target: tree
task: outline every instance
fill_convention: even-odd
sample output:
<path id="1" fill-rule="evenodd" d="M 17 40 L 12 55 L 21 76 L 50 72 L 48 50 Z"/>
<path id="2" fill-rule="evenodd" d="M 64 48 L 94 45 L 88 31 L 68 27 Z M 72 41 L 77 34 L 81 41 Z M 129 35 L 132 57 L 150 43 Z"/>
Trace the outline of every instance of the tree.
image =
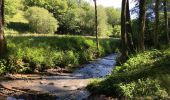
<path id="1" fill-rule="evenodd" d="M 107 25 L 108 29 L 107 27 L 108 33 L 107 31 L 108 34 L 106 35 L 116 37 L 120 37 L 120 22 L 121 10 L 119 9 L 117 9 L 113 7 L 106 7 L 105 9 L 106 15 L 102 15 L 106 17 L 107 17 L 107 23 L 105 23 L 109 25 Z"/>
<path id="2" fill-rule="evenodd" d="M 97 24 L 98 30 L 98 36 L 106 36 L 113 35 L 111 34 L 113 30 L 112 25 L 108 24 L 108 19 L 105 8 L 102 6 L 98 6 L 97 9 L 98 13 L 97 14 L 97 22 L 98 26 Z"/>
<path id="3" fill-rule="evenodd" d="M 160 0 L 156 0 L 155 7 L 155 23 L 154 36 L 154 44 L 155 48 L 159 48 L 159 47 L 158 38 L 159 40 L 158 36 L 159 30 L 158 31 L 159 23 L 159 6 Z"/>
<path id="4" fill-rule="evenodd" d="M 166 31 L 167 43 L 170 43 L 169 36 L 168 24 L 168 20 L 167 9 L 167 0 L 163 0 L 164 12 L 165 28 L 167 29 L 165 29 Z"/>
<path id="5" fill-rule="evenodd" d="M 127 41 L 126 26 L 126 12 L 127 0 L 122 0 L 122 4 L 121 15 L 121 41 L 122 45 L 121 52 L 122 53 L 121 56 L 121 62 L 127 61 L 126 60 L 128 56 L 127 45 Z"/>
<path id="6" fill-rule="evenodd" d="M 62 23 L 62 26 L 59 27 L 62 28 L 60 32 L 60 33 L 67 34 L 67 33 L 72 34 L 82 35 L 83 34 L 88 35 L 86 34 L 90 35 L 94 35 L 94 28 L 95 24 L 94 20 L 95 16 L 93 7 L 89 4 L 88 4 L 85 2 L 81 1 L 81 4 L 80 2 L 78 7 L 76 0 L 75 2 L 75 0 L 71 0 L 70 2 L 69 0 L 69 8 L 62 17 L 61 19 Z"/>
<path id="7" fill-rule="evenodd" d="M 106 13 L 108 17 L 108 23 L 114 27 L 114 25 L 120 25 L 120 17 L 121 13 L 120 9 L 118 9 L 111 7 L 107 7 L 106 9 Z"/>
<path id="8" fill-rule="evenodd" d="M 51 14 L 52 12 L 54 16 L 59 22 L 59 24 L 62 23 L 61 20 L 62 16 L 64 15 L 68 8 L 68 3 L 67 5 L 68 1 L 69 0 L 24 0 L 25 5 L 29 7 L 31 7 L 36 6 L 41 7 L 48 10 Z M 60 24 L 59 26 L 61 26 Z"/>
<path id="9" fill-rule="evenodd" d="M 19 10 L 22 8 L 23 8 L 23 4 L 22 0 L 5 0 L 4 3 L 5 7 L 4 5 L 5 9 L 4 7 L 5 11 L 4 9 L 5 13 L 4 11 L 5 17 L 5 22 L 7 23 L 11 17 L 12 18 L 18 11 Z"/>
<path id="10" fill-rule="evenodd" d="M 139 20 L 138 34 L 139 32 L 138 39 L 138 51 L 144 51 L 145 50 L 144 39 L 145 26 L 146 14 L 146 0 L 140 0 L 139 3 L 139 17 L 138 22 Z"/>
<path id="11" fill-rule="evenodd" d="M 5 54 L 6 48 L 6 44 L 4 34 L 4 29 L 3 31 L 4 27 L 4 0 L 0 0 L 0 58 L 3 58 Z"/>
<path id="12" fill-rule="evenodd" d="M 121 19 L 121 33 L 122 49 L 122 54 L 121 58 L 122 62 L 126 61 L 128 57 L 129 52 L 130 53 L 133 53 L 135 51 L 134 48 L 133 40 L 132 35 L 132 31 L 131 20 L 130 15 L 129 4 L 129 0 L 123 0 L 122 3 Z"/>
<path id="13" fill-rule="evenodd" d="M 135 51 L 133 40 L 133 36 L 132 38 L 133 34 L 132 36 L 133 33 L 131 23 L 130 11 L 129 6 L 129 0 L 127 0 L 126 4 L 127 2 L 126 7 L 126 29 L 127 39 L 127 43 L 128 47 L 127 45 L 129 52 L 133 52 L 132 53 Z"/>
<path id="14" fill-rule="evenodd" d="M 98 23 L 97 10 L 97 4 L 96 0 L 92 0 L 94 1 L 95 9 L 95 28 L 96 40 L 97 54 L 99 57 L 99 46 L 98 33 Z"/>

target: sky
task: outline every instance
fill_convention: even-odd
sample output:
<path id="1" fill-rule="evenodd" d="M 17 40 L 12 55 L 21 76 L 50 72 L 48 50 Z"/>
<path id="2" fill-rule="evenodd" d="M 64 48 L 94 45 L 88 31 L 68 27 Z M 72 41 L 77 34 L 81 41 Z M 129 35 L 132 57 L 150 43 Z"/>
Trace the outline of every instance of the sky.
<path id="1" fill-rule="evenodd" d="M 121 8 L 121 4 L 122 0 L 97 0 L 97 4 L 100 5 L 104 5 L 102 6 L 108 7 Z M 131 1 L 133 0 L 128 1 L 130 2 L 130 7 L 131 9 L 134 5 L 133 1 L 132 3 Z M 93 4 L 93 0 L 85 0 L 91 3 L 92 4 Z"/>

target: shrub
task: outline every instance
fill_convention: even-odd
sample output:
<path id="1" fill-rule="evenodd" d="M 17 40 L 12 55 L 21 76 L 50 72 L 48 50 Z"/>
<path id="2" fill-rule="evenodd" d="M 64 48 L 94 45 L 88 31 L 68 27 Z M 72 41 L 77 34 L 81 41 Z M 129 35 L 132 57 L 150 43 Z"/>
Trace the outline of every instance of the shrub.
<path id="1" fill-rule="evenodd" d="M 57 31 L 58 26 L 58 22 L 53 16 L 53 15 L 48 12 L 49 11 L 43 8 L 35 7 L 31 7 L 27 10 L 26 15 L 27 20 L 28 18 L 29 24 L 29 25 L 32 31 L 38 33 L 55 33 L 53 32 Z"/>
<path id="2" fill-rule="evenodd" d="M 79 59 L 78 55 L 72 51 L 68 51 L 64 53 L 63 56 L 63 62 L 64 66 L 71 67 L 77 67 L 75 66 L 79 65 L 78 59 Z"/>
<path id="3" fill-rule="evenodd" d="M 119 25 L 115 25 L 113 29 L 112 36 L 115 37 L 119 38 L 121 35 L 121 26 Z"/>
<path id="4" fill-rule="evenodd" d="M 157 98 L 164 98 L 168 96 L 168 94 L 165 89 L 163 89 L 160 85 L 159 81 L 158 80 L 154 80 L 147 78 L 149 79 L 143 80 L 139 79 L 137 82 L 133 82 L 126 84 L 120 83 L 119 86 L 121 93 L 121 94 L 127 98 L 143 97 L 144 98 L 148 97 Z"/>
<path id="5" fill-rule="evenodd" d="M 0 75 L 6 72 L 6 68 L 4 60 L 0 60 Z"/>

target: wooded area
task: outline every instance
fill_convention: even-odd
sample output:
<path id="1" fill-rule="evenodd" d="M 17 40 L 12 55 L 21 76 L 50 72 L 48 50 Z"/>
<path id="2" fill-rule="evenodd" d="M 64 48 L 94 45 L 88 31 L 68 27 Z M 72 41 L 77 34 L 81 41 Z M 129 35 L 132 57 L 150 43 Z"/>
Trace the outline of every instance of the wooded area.
<path id="1" fill-rule="evenodd" d="M 154 31 L 153 38 L 153 43 L 155 48 L 160 48 L 161 43 L 162 43 L 160 39 L 161 36 L 160 31 L 160 24 L 164 26 L 165 26 L 163 30 L 165 30 L 165 33 L 163 34 L 167 34 L 166 37 L 166 44 L 168 44 L 169 38 L 169 31 L 167 27 L 168 19 L 166 1 L 164 1 L 160 2 L 159 0 L 155 0 L 155 3 L 152 1 L 139 0 L 139 9 L 138 26 L 138 43 L 134 44 L 135 42 L 133 41 L 135 36 L 133 36 L 134 34 L 132 33 L 134 29 L 130 28 L 132 27 L 131 24 L 127 24 L 127 23 L 131 23 L 129 16 L 130 16 L 129 11 L 129 1 L 127 0 L 123 0 L 122 3 L 121 26 L 121 33 L 122 47 L 122 60 L 125 61 L 127 61 L 123 59 L 127 59 L 128 55 L 132 51 L 134 51 L 134 49 L 139 52 L 145 50 L 145 39 L 148 38 L 150 38 L 145 35 L 146 30 L 147 31 L 148 31 L 146 25 L 146 21 L 150 20 L 146 17 L 150 17 L 148 16 L 147 15 L 147 5 L 149 5 L 149 3 L 154 4 L 155 4 L 153 7 L 153 12 L 149 12 L 149 13 L 153 13 L 149 16 L 154 16 L 153 14 L 155 14 L 155 18 L 153 24 L 154 22 L 154 25 L 152 29 Z M 160 11 L 164 12 L 164 23 L 160 23 Z M 136 48 L 133 48 L 135 44 Z M 160 8 L 165 8 L 161 10 Z M 151 23 L 152 23 L 152 21 L 148 22 Z M 129 53 L 127 52 L 130 51 Z M 147 44 L 146 45 L 147 47 Z"/>
<path id="2" fill-rule="evenodd" d="M 51 75 L 47 70 L 57 70 L 51 74 L 59 78 L 58 74 L 60 71 L 61 77 L 65 77 L 65 73 L 70 73 L 69 78 L 75 75 L 76 81 L 85 80 L 81 83 L 85 82 L 88 90 L 91 94 L 87 100 L 97 100 L 98 95 L 104 95 L 104 98 L 110 99 L 108 97 L 123 99 L 140 99 L 138 98 L 147 99 L 149 98 L 154 99 L 168 99 L 170 95 L 170 17 L 170 0 L 121 0 L 121 8 L 107 7 L 98 4 L 99 0 L 93 0 L 89 1 L 85 0 L 0 0 L 0 73 L 1 77 L 0 78 L 10 74 L 21 74 L 25 75 L 29 74 L 34 75 Z M 74 74 L 78 69 L 83 71 L 83 64 L 89 64 L 90 62 L 89 68 L 95 68 L 96 73 L 106 73 L 108 74 L 99 75 L 94 77 L 92 72 L 85 72 L 90 76 L 83 74 L 81 77 Z M 94 79 L 94 81 L 89 84 L 86 79 Z M 65 83 L 66 79 L 62 78 L 65 85 L 70 83 Z M 107 69 L 106 66 L 112 66 L 111 69 Z M 86 91 L 83 86 L 80 90 Z M 114 53 L 115 56 L 107 56 Z M 49 98 L 43 100 L 50 100 L 50 94 Z M 130 7 L 133 2 L 134 6 Z M 100 70 L 96 70 L 98 68 L 102 68 Z M 68 86 L 64 86 L 61 88 L 65 88 Z M 4 93 L 0 89 L 0 93 Z M 97 58 L 102 57 L 101 60 Z M 44 84 L 42 81 L 40 85 Z M 115 57 L 113 58 L 107 58 L 109 57 Z M 6 84 L 8 85 L 8 80 Z M 51 84 L 54 85 L 55 82 Z M 7 94 L 6 94 L 8 96 L 12 96 Z"/>

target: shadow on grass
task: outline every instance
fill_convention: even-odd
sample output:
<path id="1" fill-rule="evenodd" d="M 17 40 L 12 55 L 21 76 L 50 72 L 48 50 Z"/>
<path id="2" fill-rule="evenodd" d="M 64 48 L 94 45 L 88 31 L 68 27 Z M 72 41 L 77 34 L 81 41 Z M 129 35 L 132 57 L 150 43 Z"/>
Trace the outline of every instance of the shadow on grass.
<path id="1" fill-rule="evenodd" d="M 20 32 L 20 33 L 29 31 L 29 27 L 28 23 L 16 22 L 11 22 L 7 24 L 7 28 Z"/>

